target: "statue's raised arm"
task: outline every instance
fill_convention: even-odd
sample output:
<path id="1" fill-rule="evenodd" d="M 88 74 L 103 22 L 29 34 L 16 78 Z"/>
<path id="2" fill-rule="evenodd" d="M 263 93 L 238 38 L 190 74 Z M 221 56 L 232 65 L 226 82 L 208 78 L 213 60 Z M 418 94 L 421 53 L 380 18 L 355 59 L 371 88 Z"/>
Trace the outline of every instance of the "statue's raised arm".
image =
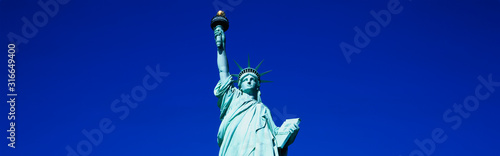
<path id="1" fill-rule="evenodd" d="M 214 32 L 215 40 L 217 47 L 217 63 L 219 71 L 220 80 L 225 80 L 230 76 L 228 63 L 226 54 L 225 45 L 225 32 L 228 28 L 229 26 L 228 21 L 223 11 L 219 11 L 215 17 L 212 20 L 211 26 Z"/>
<path id="2" fill-rule="evenodd" d="M 214 31 L 215 39 L 217 47 L 217 63 L 219 71 L 220 80 L 225 80 L 230 76 L 228 62 L 225 47 L 225 35 L 221 25 L 218 25 L 215 29 Z"/>

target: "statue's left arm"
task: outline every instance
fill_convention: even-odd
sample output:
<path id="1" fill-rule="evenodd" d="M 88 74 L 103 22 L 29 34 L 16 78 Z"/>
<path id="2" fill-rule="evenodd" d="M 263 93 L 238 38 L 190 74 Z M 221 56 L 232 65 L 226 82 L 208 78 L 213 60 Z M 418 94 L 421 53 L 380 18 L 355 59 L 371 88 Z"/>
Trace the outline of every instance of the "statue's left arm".
<path id="1" fill-rule="evenodd" d="M 290 136 L 295 135 L 297 134 L 299 130 L 299 126 L 297 124 L 289 125 L 285 125 L 287 126 L 282 125 L 282 127 L 278 127 L 274 122 L 270 112 L 271 111 L 267 110 L 266 116 L 269 128 L 273 135 L 275 136 L 279 134 L 282 135 L 288 135 Z M 290 145 L 294 141 L 293 139 L 288 141 L 286 146 Z"/>
<path id="2" fill-rule="evenodd" d="M 279 127 L 277 127 L 273 120 L 272 116 L 271 115 L 271 111 L 270 113 L 269 109 L 267 109 L 266 116 L 266 117 L 268 124 L 269 128 L 273 135 L 276 135 L 278 133 Z"/>

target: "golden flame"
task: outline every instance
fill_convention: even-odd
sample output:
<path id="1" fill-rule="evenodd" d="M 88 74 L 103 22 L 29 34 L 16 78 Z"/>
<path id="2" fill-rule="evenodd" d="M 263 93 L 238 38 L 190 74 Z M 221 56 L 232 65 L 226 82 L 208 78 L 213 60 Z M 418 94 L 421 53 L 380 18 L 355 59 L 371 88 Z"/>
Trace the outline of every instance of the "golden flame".
<path id="1" fill-rule="evenodd" d="M 225 12 L 221 10 L 220 9 L 217 13 L 218 16 L 225 16 Z"/>

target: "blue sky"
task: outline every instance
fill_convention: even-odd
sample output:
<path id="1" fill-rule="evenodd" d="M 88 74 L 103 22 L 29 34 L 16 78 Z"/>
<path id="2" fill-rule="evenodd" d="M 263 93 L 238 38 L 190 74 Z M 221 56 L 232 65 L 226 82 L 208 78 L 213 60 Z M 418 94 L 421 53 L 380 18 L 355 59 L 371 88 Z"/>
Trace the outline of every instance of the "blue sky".
<path id="1" fill-rule="evenodd" d="M 287 118 L 301 117 L 300 131 L 295 141 L 289 148 L 289 155 L 324 155 L 347 156 L 373 155 L 388 156 L 426 155 L 443 156 L 496 156 L 500 154 L 500 114 L 500 86 L 494 86 L 500 79 L 500 41 L 500 0 L 431 1 L 425 0 L 395 0 L 275 1 L 254 0 L 180 1 L 48 1 L 58 5 L 58 12 L 47 13 L 35 0 L 1 0 L 0 5 L 0 42 L 4 48 L 3 58 L 6 65 L 9 32 L 25 38 L 24 42 L 16 41 L 16 89 L 18 94 L 16 106 L 16 149 L 7 148 L 8 104 L 3 102 L 0 112 L 0 151 L 1 155 L 67 155 L 67 147 L 77 150 L 80 142 L 91 142 L 81 131 L 96 132 L 102 122 L 108 124 L 109 133 L 101 132 L 103 137 L 89 149 L 84 147 L 79 150 L 96 156 L 125 155 L 218 155 L 216 137 L 220 122 L 217 100 L 212 91 L 218 80 L 215 40 L 208 23 L 217 11 L 213 4 L 230 6 L 224 8 L 231 24 L 226 36 L 227 53 L 232 75 L 239 72 L 233 60 L 244 66 L 249 55 L 253 67 L 264 59 L 260 71 L 274 70 L 261 78 L 275 82 L 262 84 L 262 100 L 269 108 L 278 126 Z M 124 103 L 113 104 L 116 99 L 141 91 L 146 94 L 137 94 L 134 108 Z M 350 62 L 339 45 L 343 42 L 357 48 L 357 53 L 349 54 Z M 391 18 L 383 17 L 385 27 L 370 12 L 390 12 Z M 37 31 L 24 31 L 23 17 L 34 24 Z M 370 41 L 357 38 L 356 26 Z M 6 100 L 7 86 L 1 89 L 2 102 Z M 158 84 L 146 90 L 143 82 L 145 78 L 150 85 Z M 150 71 L 165 73 L 160 80 Z M 476 94 L 479 85 L 479 94 L 490 96 L 480 98 Z M 490 81 L 489 89 L 482 81 Z M 8 77 L 2 77 L 4 83 Z"/>

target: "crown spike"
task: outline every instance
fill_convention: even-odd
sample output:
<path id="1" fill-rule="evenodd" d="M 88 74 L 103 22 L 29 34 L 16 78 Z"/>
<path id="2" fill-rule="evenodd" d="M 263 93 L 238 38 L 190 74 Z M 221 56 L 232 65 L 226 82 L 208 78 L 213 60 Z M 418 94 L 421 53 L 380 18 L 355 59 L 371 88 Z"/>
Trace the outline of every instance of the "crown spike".
<path id="1" fill-rule="evenodd" d="M 260 79 L 260 83 L 269 83 L 274 81 L 261 80 Z"/>
<path id="2" fill-rule="evenodd" d="M 248 54 L 248 68 L 250 68 L 251 67 L 250 62 L 250 58 Z"/>
<path id="3" fill-rule="evenodd" d="M 271 70 L 261 73 L 260 72 L 260 76 L 262 76 L 272 71 L 273 70 Z"/>
<path id="4" fill-rule="evenodd" d="M 234 61 L 240 70 L 240 71 L 244 69 L 234 60 Z"/>
<path id="5" fill-rule="evenodd" d="M 240 75 L 238 74 L 231 74 L 231 76 L 238 77 Z"/>
<path id="6" fill-rule="evenodd" d="M 256 66 L 255 70 L 258 70 L 260 66 L 264 60 L 263 60 Z"/>

